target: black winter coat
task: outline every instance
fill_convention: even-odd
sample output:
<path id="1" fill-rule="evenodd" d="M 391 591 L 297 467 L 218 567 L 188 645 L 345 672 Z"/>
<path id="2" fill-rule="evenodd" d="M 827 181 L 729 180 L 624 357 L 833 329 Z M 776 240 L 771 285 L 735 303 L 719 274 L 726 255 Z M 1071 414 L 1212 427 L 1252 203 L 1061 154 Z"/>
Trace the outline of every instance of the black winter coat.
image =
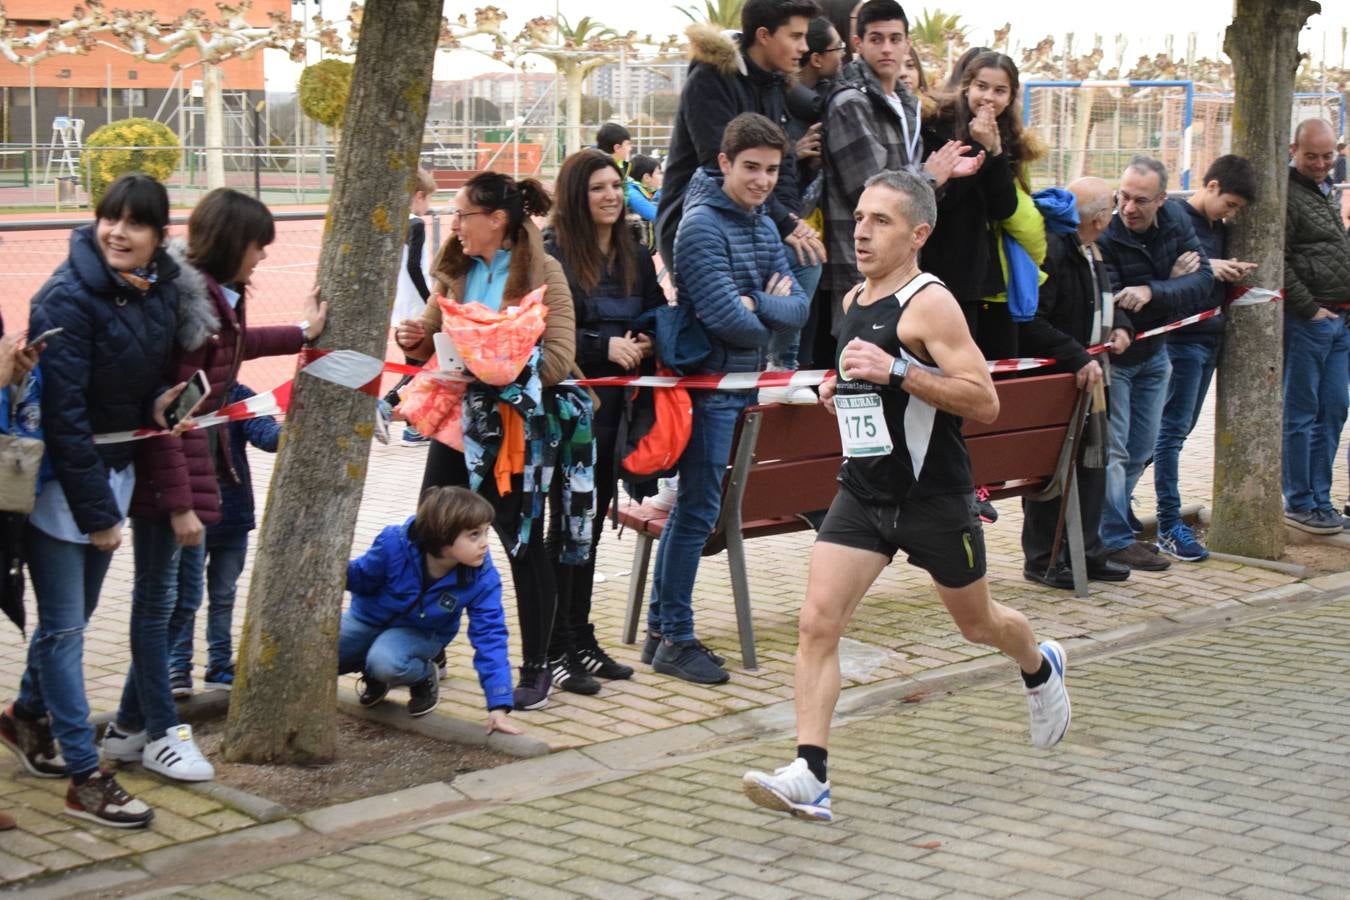
<path id="1" fill-rule="evenodd" d="M 1105 265 L 1097 248 L 1093 245 L 1094 265 L 1090 267 L 1077 234 L 1048 233 L 1046 258 L 1042 266 L 1048 278 L 1040 287 L 1036 321 L 1042 324 L 1041 333 L 1056 339 L 1030 349 L 1033 354 L 1054 357 L 1060 364 L 1054 371 L 1078 371 L 1092 359 L 1084 348 L 1099 341 L 1092 328 L 1096 309 L 1101 303 L 1101 293 L 1110 293 L 1111 287 Z M 1134 330 L 1129 314 L 1116 306 L 1111 328 L 1122 328 L 1133 336 Z"/>
<path id="2" fill-rule="evenodd" d="M 1204 309 L 1214 281 L 1211 267 L 1180 200 L 1167 200 L 1159 210 L 1154 227 L 1142 236 L 1132 233 L 1117 213 L 1098 242 L 1108 269 L 1113 290 L 1118 291 L 1128 286 L 1149 286 L 1152 292 L 1152 300 L 1142 309 L 1130 314 L 1137 331 L 1145 331 L 1188 316 Z M 1118 365 L 1135 366 L 1149 359 L 1164 347 L 1166 339 L 1152 338 L 1136 342 L 1115 361 Z M 1189 251 L 1199 252 L 1202 266 L 1198 271 L 1176 278 L 1169 278 L 1172 267 L 1180 255 Z"/>
<path id="3" fill-rule="evenodd" d="M 1287 315 L 1309 320 L 1321 307 L 1350 304 L 1350 239 L 1343 227 L 1337 208 L 1312 180 L 1290 168 L 1285 237 L 1285 311 Z"/>
<path id="4" fill-rule="evenodd" d="M 672 240 L 682 216 L 686 190 L 695 171 L 700 167 L 716 171 L 722 136 L 728 123 L 739 114 L 749 112 L 760 113 L 787 130 L 786 77 L 765 71 L 754 64 L 735 42 L 711 26 L 695 25 L 687 29 L 691 48 L 691 61 L 676 115 L 657 219 L 664 245 Z M 792 145 L 782 160 L 778 182 L 765 210 L 783 237 L 789 235 L 796 226 L 791 217 L 801 210 Z"/>
<path id="5" fill-rule="evenodd" d="M 49 341 L 41 359 L 43 378 L 42 408 L 47 453 L 81 532 L 88 534 L 118 525 L 122 518 L 108 483 L 108 473 L 133 463 L 135 443 L 94 444 L 94 435 L 153 426 L 153 402 L 170 386 L 166 378 L 175 338 L 178 298 L 176 280 L 180 269 L 161 249 L 154 258 L 157 280 L 144 294 L 128 284 L 108 266 L 97 247 L 94 224 L 72 231 L 69 255 L 31 301 L 29 329 L 33 335 L 57 326 L 65 330 Z"/>

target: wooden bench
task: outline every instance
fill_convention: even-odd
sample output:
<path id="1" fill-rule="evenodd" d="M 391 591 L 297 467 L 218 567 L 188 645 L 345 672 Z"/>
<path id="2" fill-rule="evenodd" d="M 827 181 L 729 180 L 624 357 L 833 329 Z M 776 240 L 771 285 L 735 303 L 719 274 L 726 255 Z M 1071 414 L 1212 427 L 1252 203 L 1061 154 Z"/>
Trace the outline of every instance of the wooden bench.
<path id="1" fill-rule="evenodd" d="M 768 405 L 747 407 L 738 423 L 719 518 L 703 550 L 704 557 L 727 551 L 744 668 L 756 669 L 750 590 L 746 572 L 744 540 L 805 530 L 813 526 L 800 514 L 827 509 L 835 495 L 842 451 L 834 416 L 821 406 Z M 1055 476 L 1077 398 L 1073 374 L 1062 374 L 996 381 L 1000 402 L 1000 417 L 988 425 L 968 421 L 963 429 L 976 483 L 989 488 L 991 500 L 1042 493 Z M 669 512 L 630 502 L 620 510 L 619 522 L 637 536 L 622 641 L 633 644 L 646 607 L 646 589 L 653 543 L 661 537 Z M 1074 563 L 1075 589 L 1079 596 L 1088 596 L 1076 484 L 1067 491 L 1066 530 Z"/>

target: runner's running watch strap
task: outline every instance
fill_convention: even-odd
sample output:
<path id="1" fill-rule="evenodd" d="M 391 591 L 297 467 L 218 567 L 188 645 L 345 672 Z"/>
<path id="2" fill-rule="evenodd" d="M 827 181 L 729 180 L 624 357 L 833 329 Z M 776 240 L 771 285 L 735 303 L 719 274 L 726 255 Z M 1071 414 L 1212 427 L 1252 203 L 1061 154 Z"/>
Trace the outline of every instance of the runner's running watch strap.
<path id="1" fill-rule="evenodd" d="M 908 360 L 898 356 L 893 362 L 890 369 L 889 380 L 890 387 L 897 389 L 902 389 L 902 385 L 910 364 Z"/>

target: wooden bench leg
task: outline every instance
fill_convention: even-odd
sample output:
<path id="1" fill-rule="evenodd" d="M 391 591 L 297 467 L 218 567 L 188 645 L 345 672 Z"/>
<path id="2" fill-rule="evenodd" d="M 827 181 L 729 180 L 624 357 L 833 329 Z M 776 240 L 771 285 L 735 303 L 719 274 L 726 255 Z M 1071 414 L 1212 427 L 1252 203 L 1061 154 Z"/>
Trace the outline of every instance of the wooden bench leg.
<path id="1" fill-rule="evenodd" d="M 743 538 L 739 530 L 726 532 L 728 559 L 744 668 L 748 670 L 757 670 L 757 665 L 750 597 L 746 570 Z"/>
<path id="2" fill-rule="evenodd" d="M 636 541 L 628 591 L 628 602 L 622 638 L 624 644 L 635 644 L 639 622 L 642 620 L 646 594 L 646 585 L 653 541 L 649 535 L 635 532 Z"/>
<path id="3" fill-rule="evenodd" d="M 1084 541 L 1079 494 L 1078 479 L 1074 478 L 1070 480 L 1067 499 L 1066 524 L 1075 596 L 1086 599 L 1089 595 L 1086 561 L 1084 554 Z"/>

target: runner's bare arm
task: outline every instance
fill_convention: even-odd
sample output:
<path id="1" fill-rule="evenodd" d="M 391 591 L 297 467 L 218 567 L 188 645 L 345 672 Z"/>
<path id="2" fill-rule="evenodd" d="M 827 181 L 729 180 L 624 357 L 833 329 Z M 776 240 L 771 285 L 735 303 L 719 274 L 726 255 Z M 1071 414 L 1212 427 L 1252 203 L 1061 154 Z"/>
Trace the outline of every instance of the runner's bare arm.
<path id="1" fill-rule="evenodd" d="M 901 319 L 898 331 L 903 342 L 931 358 L 942 371 L 938 374 L 912 366 L 904 379 L 904 388 L 913 395 L 944 411 L 985 423 L 992 422 L 999 413 L 999 401 L 986 362 L 971 336 L 964 316 L 955 298 L 945 289 L 933 285 L 914 297 L 909 315 Z"/>

